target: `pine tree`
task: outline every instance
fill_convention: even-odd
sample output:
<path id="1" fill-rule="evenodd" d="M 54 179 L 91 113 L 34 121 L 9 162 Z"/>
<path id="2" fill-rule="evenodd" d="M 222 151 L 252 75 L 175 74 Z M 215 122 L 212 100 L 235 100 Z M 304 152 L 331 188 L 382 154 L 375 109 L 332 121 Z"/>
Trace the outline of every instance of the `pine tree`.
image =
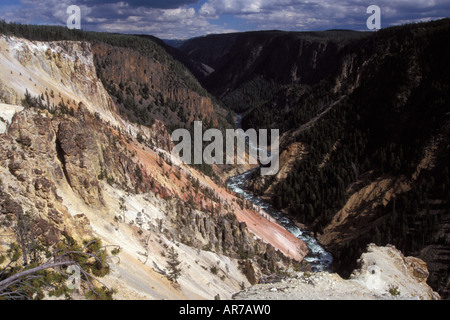
<path id="1" fill-rule="evenodd" d="M 181 270 L 178 266 L 182 263 L 181 262 L 178 258 L 178 254 L 172 246 L 168 251 L 168 256 L 167 261 L 168 267 L 168 276 L 169 280 L 174 282 L 176 283 L 181 274 Z"/>

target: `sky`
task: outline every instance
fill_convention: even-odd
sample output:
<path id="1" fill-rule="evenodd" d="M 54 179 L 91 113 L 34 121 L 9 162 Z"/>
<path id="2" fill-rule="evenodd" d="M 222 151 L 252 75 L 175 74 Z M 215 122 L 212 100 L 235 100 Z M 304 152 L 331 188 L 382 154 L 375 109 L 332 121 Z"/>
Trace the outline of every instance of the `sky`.
<path id="1" fill-rule="evenodd" d="M 262 30 L 310 31 L 336 29 L 367 30 L 366 22 L 370 15 L 366 12 L 369 5 L 377 5 L 381 10 L 381 28 L 408 23 L 433 20 L 450 17 L 450 0 L 346 0 L 342 1 L 324 0 L 148 0 L 121 1 L 113 0 L 0 0 L 0 20 L 12 21 L 28 24 L 66 25 L 69 15 L 66 9 L 71 5 L 78 5 L 81 10 L 81 26 L 82 30 L 142 34 L 149 34 L 164 39 L 186 39 L 213 33 L 223 33 Z"/>

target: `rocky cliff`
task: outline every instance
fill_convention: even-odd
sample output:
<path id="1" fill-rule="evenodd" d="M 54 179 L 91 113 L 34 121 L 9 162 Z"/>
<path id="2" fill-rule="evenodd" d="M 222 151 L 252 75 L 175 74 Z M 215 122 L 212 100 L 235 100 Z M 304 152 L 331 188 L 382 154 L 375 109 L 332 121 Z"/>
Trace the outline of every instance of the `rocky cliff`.
<path id="1" fill-rule="evenodd" d="M 3 66 L 1 73 L 2 77 L 1 85 L 3 89 L 2 99 L 4 103 L 20 105 L 26 90 L 33 96 L 44 95 L 48 103 L 57 105 L 62 99 L 75 107 L 81 102 L 92 112 L 97 112 L 103 119 L 117 125 L 120 121 L 116 115 L 118 109 L 103 87 L 101 82 L 97 77 L 90 43 L 84 42 L 63 41 L 59 42 L 33 42 L 3 35 L 0 38 L 0 59 Z"/>

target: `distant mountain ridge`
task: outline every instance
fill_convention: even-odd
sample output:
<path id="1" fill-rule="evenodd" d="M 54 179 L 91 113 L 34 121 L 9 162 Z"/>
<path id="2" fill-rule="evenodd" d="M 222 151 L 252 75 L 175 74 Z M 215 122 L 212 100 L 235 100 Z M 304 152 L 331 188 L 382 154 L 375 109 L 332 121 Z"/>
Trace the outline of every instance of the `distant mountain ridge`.
<path id="1" fill-rule="evenodd" d="M 259 31 L 204 36 L 185 41 L 179 48 L 191 58 L 212 67 L 215 71 L 206 78 L 201 80 L 202 84 L 214 94 L 221 97 L 237 88 L 255 76 L 261 76 L 284 84 L 295 82 L 310 84 L 316 83 L 323 79 L 337 63 L 337 56 L 344 44 L 353 39 L 357 39 L 369 36 L 371 33 L 340 30 L 329 30 L 331 31 L 313 32 Z"/>

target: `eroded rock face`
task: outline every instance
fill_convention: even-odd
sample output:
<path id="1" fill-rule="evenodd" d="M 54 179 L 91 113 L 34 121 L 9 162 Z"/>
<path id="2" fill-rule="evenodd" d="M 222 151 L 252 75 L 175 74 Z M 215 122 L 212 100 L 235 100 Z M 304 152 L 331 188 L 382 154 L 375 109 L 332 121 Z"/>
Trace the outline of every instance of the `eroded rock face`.
<path id="1" fill-rule="evenodd" d="M 4 103 L 13 105 L 20 104 L 21 99 L 16 92 L 5 84 L 4 83 L 0 83 L 0 101 L 4 102 Z"/>
<path id="2" fill-rule="evenodd" d="M 113 115 L 117 112 L 117 108 L 98 78 L 93 60 L 91 45 L 85 42 L 66 41 L 46 42 L 34 42 L 13 37 L 0 36 L 0 54 L 3 67 L 0 71 L 1 76 L 0 83 L 0 101 L 11 104 L 19 104 L 23 98 L 26 90 L 33 96 L 38 96 L 45 92 L 49 94 L 52 92 L 56 93 L 49 101 L 58 105 L 61 97 L 68 101 L 76 100 L 76 103 L 82 102 L 93 112 L 97 112 L 105 120 L 117 124 L 119 119 Z"/>
<path id="3" fill-rule="evenodd" d="M 377 213 L 377 209 L 384 207 L 398 194 L 404 193 L 412 189 L 409 182 L 405 179 L 380 178 L 357 191 L 352 194 L 342 209 L 338 211 L 319 237 L 319 240 L 329 249 L 333 252 L 343 243 L 357 238 L 371 230 L 372 226 L 372 222 Z M 354 232 L 349 232 L 350 228 L 355 228 Z"/>
<path id="4" fill-rule="evenodd" d="M 425 283 L 427 280 L 429 276 L 429 272 L 427 266 L 427 264 L 422 260 L 418 258 L 414 257 L 405 257 L 405 262 L 411 274 L 417 279 L 421 282 Z"/>
<path id="5" fill-rule="evenodd" d="M 31 110 L 25 110 L 14 117 L 6 135 L 0 135 L 0 226 L 4 231 L 14 227 L 17 220 L 26 215 L 33 227 L 33 235 L 40 238 L 42 243 L 50 247 L 54 245 L 60 240 L 62 235 L 71 235 L 74 239 L 81 240 L 93 235 L 89 226 L 76 223 L 66 208 L 62 203 L 62 199 L 58 191 L 64 178 L 63 170 L 57 156 L 55 145 L 56 134 L 50 119 L 37 114 Z M 15 239 L 3 239 L 7 242 Z M 9 230 L 6 234 L 13 234 Z"/>
<path id="6" fill-rule="evenodd" d="M 67 181 L 74 191 L 78 192 L 88 205 L 104 204 L 101 189 L 99 185 L 96 165 L 102 163 L 103 156 L 95 134 L 90 130 L 86 129 L 87 122 L 82 123 L 77 121 L 61 121 L 58 127 L 56 142 L 55 147 L 66 177 Z"/>
<path id="7" fill-rule="evenodd" d="M 173 216 L 176 230 L 174 237 L 187 244 L 194 247 L 205 249 L 241 260 L 241 268 L 246 275 L 250 283 L 256 283 L 263 273 L 270 273 L 287 267 L 292 262 L 272 246 L 254 237 L 247 228 L 246 223 L 240 223 L 231 215 L 224 216 L 220 215 L 212 215 L 189 208 L 179 206 L 175 211 L 177 214 Z"/>
<path id="8" fill-rule="evenodd" d="M 156 120 L 158 121 L 155 121 L 150 130 L 149 135 L 155 146 L 170 153 L 172 150 L 174 146 L 171 137 L 166 128 L 163 122 Z"/>
<path id="9" fill-rule="evenodd" d="M 28 109 L 15 115 L 5 135 L 0 135 L 0 176 L 3 183 L 3 196 L 0 202 L 2 214 L 14 216 L 30 210 L 47 219 L 61 231 L 66 228 L 80 229 L 80 235 L 89 234 L 69 217 L 67 211 L 62 204 L 60 189 L 69 188 L 89 206 L 93 208 L 101 208 L 104 204 L 99 178 L 105 178 L 132 189 L 145 189 L 151 184 L 144 172 L 140 174 L 139 186 L 137 182 L 137 165 L 132 159 L 132 155 L 123 145 L 122 138 L 115 135 L 114 131 L 106 126 L 86 109 L 80 108 L 74 117 L 61 116 L 55 117 L 35 109 Z"/>
<path id="10" fill-rule="evenodd" d="M 33 194 L 42 201 L 30 201 L 30 206 L 44 211 L 55 224 L 60 224 L 64 221 L 59 214 L 60 210 L 51 210 L 56 203 L 61 204 L 62 200 L 58 192 L 59 188 L 69 188 L 91 208 L 100 208 L 105 206 L 102 189 L 99 180 L 105 178 L 133 190 L 152 190 L 151 184 L 158 184 L 148 177 L 145 170 L 140 171 L 140 178 L 137 172 L 138 165 L 125 144 L 125 139 L 106 126 L 82 106 L 74 116 L 51 117 L 45 113 L 40 114 L 35 109 L 28 109 L 16 115 L 8 129 L 7 135 L 3 135 L 1 165 L 8 176 L 7 180 L 15 180 L 25 195 Z M 270 245 L 256 239 L 249 231 L 244 223 L 240 223 L 231 216 L 214 215 L 194 210 L 179 203 L 179 210 L 175 210 L 176 237 L 199 248 L 207 247 L 211 250 L 241 259 L 259 257 L 262 269 L 275 270 L 278 262 L 286 258 Z M 22 210 L 15 197 L 5 197 L 1 203 L 3 210 L 12 213 Z M 161 147 L 169 145 L 163 138 L 168 136 L 164 126 L 159 126 L 157 132 L 161 139 Z"/>
<path id="11" fill-rule="evenodd" d="M 57 105 L 60 98 L 69 103 L 70 97 L 71 112 L 62 112 L 62 107 L 48 108 L 33 106 L 14 115 L 5 127 L 5 133 L 0 135 L 0 230 L 13 234 L 13 230 L 20 216 L 30 214 L 37 234 L 49 249 L 65 236 L 70 236 L 79 242 L 106 235 L 103 239 L 112 243 L 128 241 L 109 234 L 135 228 L 132 223 L 118 227 L 114 217 L 119 211 L 115 205 L 117 199 L 110 194 L 115 190 L 122 194 L 147 194 L 156 199 L 162 198 L 166 201 L 179 201 L 175 184 L 184 180 L 180 170 L 178 179 L 171 180 L 177 168 L 161 160 L 160 151 L 153 148 L 170 151 L 173 145 L 164 123 L 157 121 L 149 128 L 134 125 L 120 118 L 93 70 L 92 59 L 89 45 L 81 43 L 62 42 L 47 44 L 30 42 L 25 40 L 0 38 L 1 53 L 16 69 L 7 71 L 8 77 L 2 78 L 0 82 L 21 77 L 31 82 L 19 90 L 17 86 L 11 89 L 20 97 L 26 87 L 33 96 L 42 92 L 55 93 L 50 102 Z M 231 257 L 239 283 L 231 284 L 239 289 L 244 272 L 253 283 L 263 271 L 274 271 L 291 263 L 280 252 L 251 233 L 245 223 L 239 223 L 236 219 L 213 213 L 200 206 L 202 211 L 192 210 L 174 211 L 166 214 L 174 219 L 171 223 L 164 221 L 170 228 L 159 232 L 163 236 L 170 236 L 171 241 L 182 241 L 211 255 L 211 251 Z M 199 102 L 193 96 L 189 96 L 187 107 L 194 107 L 197 102 L 201 105 L 200 112 L 209 113 L 212 123 L 216 119 L 212 102 L 205 97 Z M 167 93 L 171 99 L 182 100 L 186 98 L 183 92 L 172 91 Z M 41 68 L 34 78 L 28 77 L 37 65 Z M 144 143 L 139 143 L 138 133 L 143 134 Z M 127 254 L 135 255 L 134 244 Z M 130 207 L 134 204 L 131 200 L 126 204 Z M 148 272 L 147 267 L 143 266 L 141 270 Z M 129 259 L 130 264 L 139 262 Z M 5 45 L 11 48 L 3 51 Z M 166 295 L 173 297 L 173 291 Z M 11 237 L 10 244 L 16 240 Z M 189 247 L 186 252 L 194 251 Z M 188 207 L 182 201 L 181 206 Z M 222 286 L 230 286 L 224 282 Z"/>

